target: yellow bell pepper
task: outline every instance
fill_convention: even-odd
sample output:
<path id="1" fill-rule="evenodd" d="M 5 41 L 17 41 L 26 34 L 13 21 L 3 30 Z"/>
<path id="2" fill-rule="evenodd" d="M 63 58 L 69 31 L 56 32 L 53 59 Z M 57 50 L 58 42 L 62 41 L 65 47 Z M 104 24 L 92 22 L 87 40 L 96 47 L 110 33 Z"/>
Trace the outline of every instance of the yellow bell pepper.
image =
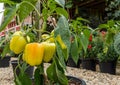
<path id="1" fill-rule="evenodd" d="M 63 41 L 62 40 L 60 35 L 57 35 L 56 39 L 59 43 L 61 45 L 62 49 L 66 49 L 67 47 Z"/>
<path id="2" fill-rule="evenodd" d="M 51 31 L 50 36 L 48 40 L 47 41 L 47 42 L 54 43 L 55 42 L 54 37 L 54 30 L 52 30 L 52 33 Z"/>
<path id="3" fill-rule="evenodd" d="M 61 45 L 62 49 L 66 49 L 67 47 L 63 41 L 62 40 L 60 35 L 57 35 L 56 39 L 59 43 Z M 54 42 L 55 41 L 53 37 L 54 35 L 54 29 L 51 33 L 52 38 L 49 39 L 49 41 Z"/>
<path id="4" fill-rule="evenodd" d="M 15 54 L 19 54 L 20 53 L 24 50 L 24 48 L 27 43 L 27 41 L 24 36 L 23 36 L 21 31 L 18 31 L 14 33 L 10 41 L 10 50 L 14 52 Z"/>
<path id="5" fill-rule="evenodd" d="M 26 45 L 25 48 L 23 56 L 23 60 L 27 62 L 25 63 L 27 63 L 32 66 L 39 65 L 42 63 L 44 52 L 44 44 L 40 43 L 30 43 Z"/>
<path id="6" fill-rule="evenodd" d="M 56 47 L 55 43 L 43 42 L 41 43 L 44 44 L 45 48 L 44 50 L 44 54 L 43 61 L 48 62 L 51 60 L 55 52 Z"/>
<path id="7" fill-rule="evenodd" d="M 20 35 L 24 34 L 20 31 L 16 31 L 13 35 L 13 36 L 16 35 Z"/>
<path id="8" fill-rule="evenodd" d="M 48 39 L 47 42 L 54 43 L 55 41 L 53 37 L 52 37 Z"/>

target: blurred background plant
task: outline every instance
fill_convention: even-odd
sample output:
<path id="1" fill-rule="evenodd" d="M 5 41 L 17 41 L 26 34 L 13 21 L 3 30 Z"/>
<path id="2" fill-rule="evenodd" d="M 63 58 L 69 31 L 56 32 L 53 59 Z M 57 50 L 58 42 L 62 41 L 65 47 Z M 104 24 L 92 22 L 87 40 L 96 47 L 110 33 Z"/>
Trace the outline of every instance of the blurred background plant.
<path id="1" fill-rule="evenodd" d="M 110 19 L 119 20 L 120 18 L 120 1 L 118 0 L 105 0 L 107 1 L 105 11 L 107 12 L 107 16 L 110 21 Z"/>
<path id="2" fill-rule="evenodd" d="M 111 20 L 110 20 L 105 24 L 100 24 L 98 28 L 99 30 L 100 36 L 99 37 L 99 41 L 101 41 L 103 45 L 102 46 L 103 49 L 102 49 L 101 53 L 98 54 L 98 59 L 101 61 L 106 61 L 104 62 L 110 61 L 117 60 L 118 56 L 119 57 L 114 48 L 113 44 L 115 40 L 116 35 L 120 32 L 119 21 Z"/>
<path id="3" fill-rule="evenodd" d="M 78 18 L 70 20 L 70 26 L 71 34 L 73 38 L 73 41 L 71 43 L 71 51 L 70 52 L 71 56 L 76 64 L 77 64 L 78 61 L 76 61 L 80 58 L 79 54 L 80 55 L 82 49 L 86 55 L 87 51 L 87 50 L 89 43 L 89 37 L 91 33 L 93 30 L 93 29 L 88 26 L 87 27 L 87 23 L 89 23 L 89 21 L 83 18 L 79 17 Z M 84 55 L 83 57 L 85 57 Z"/>

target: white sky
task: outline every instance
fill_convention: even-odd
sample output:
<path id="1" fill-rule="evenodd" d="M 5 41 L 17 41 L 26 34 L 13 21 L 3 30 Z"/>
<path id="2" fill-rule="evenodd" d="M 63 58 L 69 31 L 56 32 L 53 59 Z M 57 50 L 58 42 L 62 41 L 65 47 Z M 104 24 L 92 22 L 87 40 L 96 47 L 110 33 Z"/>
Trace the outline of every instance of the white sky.
<path id="1" fill-rule="evenodd" d="M 2 17 L 3 17 L 3 13 L 1 13 L 3 11 L 4 5 L 3 3 L 0 3 L 0 25 L 1 25 Z"/>

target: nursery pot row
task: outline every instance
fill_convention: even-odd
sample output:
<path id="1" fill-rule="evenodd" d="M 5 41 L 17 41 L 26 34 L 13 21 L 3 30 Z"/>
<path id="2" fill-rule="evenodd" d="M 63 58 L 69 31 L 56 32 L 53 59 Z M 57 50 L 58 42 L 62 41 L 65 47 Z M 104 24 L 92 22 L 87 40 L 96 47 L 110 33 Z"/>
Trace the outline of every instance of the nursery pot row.
<path id="1" fill-rule="evenodd" d="M 96 61 L 93 59 L 79 59 L 76 65 L 76 63 L 75 63 L 71 57 L 70 57 L 67 62 L 67 66 L 72 67 L 80 68 L 80 63 L 83 69 L 85 69 L 89 70 L 96 71 Z"/>
<path id="2" fill-rule="evenodd" d="M 75 63 L 71 57 L 70 57 L 67 62 L 67 66 L 72 67 L 80 68 L 80 64 L 81 64 L 81 68 L 89 70 L 96 71 L 96 64 L 100 65 L 99 66 L 100 72 L 105 73 L 107 73 L 115 75 L 116 73 L 116 66 L 117 60 L 106 62 L 100 62 L 99 60 L 93 59 L 79 59 L 77 64 Z"/>
<path id="3" fill-rule="evenodd" d="M 97 63 L 96 62 L 96 60 L 92 59 L 83 59 L 82 62 L 82 68 L 85 69 L 89 70 L 96 71 L 96 63 L 97 64 L 99 65 L 100 72 L 105 73 L 107 73 L 115 75 L 116 73 L 116 66 L 117 60 L 112 61 L 102 62 L 98 61 L 100 62 L 97 61 Z"/>
<path id="4" fill-rule="evenodd" d="M 107 73 L 115 75 L 116 73 L 116 66 L 117 60 L 104 62 L 99 62 L 101 61 L 98 62 L 97 60 L 91 59 L 82 59 L 82 68 L 85 69 L 89 70 L 96 71 L 96 64 L 100 65 L 99 66 L 100 72 L 105 73 Z M 95 62 L 97 61 L 97 63 Z"/>

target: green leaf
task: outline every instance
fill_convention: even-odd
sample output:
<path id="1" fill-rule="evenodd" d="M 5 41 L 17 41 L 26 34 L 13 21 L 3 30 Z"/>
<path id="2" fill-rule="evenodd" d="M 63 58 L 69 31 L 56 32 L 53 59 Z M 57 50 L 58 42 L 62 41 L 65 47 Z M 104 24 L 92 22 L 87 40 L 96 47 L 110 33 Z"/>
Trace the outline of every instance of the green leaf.
<path id="1" fill-rule="evenodd" d="M 23 62 L 21 68 L 19 68 L 21 72 L 21 75 L 24 75 L 24 73 L 28 67 L 27 64 L 28 63 Z"/>
<path id="2" fill-rule="evenodd" d="M 57 45 L 56 44 L 57 48 L 56 46 L 57 51 L 58 59 L 59 57 L 59 62 L 60 62 L 62 67 L 65 68 L 65 66 L 66 66 L 64 61 L 67 57 L 63 54 L 63 51 L 59 43 L 56 43 Z"/>
<path id="3" fill-rule="evenodd" d="M 55 0 L 58 4 L 64 8 L 65 4 L 65 0 Z"/>
<path id="4" fill-rule="evenodd" d="M 22 83 L 16 75 L 14 82 L 15 82 L 15 85 L 22 85 Z"/>
<path id="5" fill-rule="evenodd" d="M 71 48 L 70 53 L 72 57 L 72 58 L 77 65 L 77 63 L 79 58 L 78 51 L 78 45 L 76 36 L 74 36 L 74 40 L 71 44 Z"/>
<path id="6" fill-rule="evenodd" d="M 39 0 L 21 0 L 23 1 L 27 1 L 32 3 L 32 4 L 37 2 Z"/>
<path id="7" fill-rule="evenodd" d="M 57 62 L 59 61 L 56 56 L 53 60 L 52 64 L 47 68 L 47 75 L 50 81 L 51 80 L 53 82 L 55 82 L 55 85 L 68 85 L 68 81 L 63 71 L 62 72 L 63 68 L 58 66 L 60 66 L 60 63 Z"/>
<path id="8" fill-rule="evenodd" d="M 112 33 L 108 33 L 106 37 L 106 42 L 109 46 L 112 42 L 113 43 L 114 38 L 114 34 Z"/>
<path id="9" fill-rule="evenodd" d="M 15 75 L 15 79 L 14 82 L 15 80 L 15 85 L 32 85 L 32 81 L 29 76 L 25 73 L 25 71 L 27 68 L 27 64 L 25 62 L 22 67 L 16 69 L 20 69 L 20 71 L 19 76 Z"/>
<path id="10" fill-rule="evenodd" d="M 11 1 L 15 3 L 20 3 L 22 1 L 20 0 L 8 0 Z"/>
<path id="11" fill-rule="evenodd" d="M 81 17 L 79 17 L 78 16 L 77 21 L 83 21 L 89 23 L 90 23 L 88 20 Z"/>
<path id="12" fill-rule="evenodd" d="M 67 1 L 65 7 L 67 8 L 71 8 L 73 6 L 73 2 L 71 1 Z"/>
<path id="13" fill-rule="evenodd" d="M 64 16 L 61 16 L 58 21 L 57 26 L 55 30 L 55 38 L 59 33 L 63 41 L 67 47 L 67 51 L 69 52 L 70 48 L 70 44 L 72 43 L 69 42 L 71 34 L 70 34 L 68 21 L 67 20 Z"/>
<path id="14" fill-rule="evenodd" d="M 53 61 L 52 64 L 47 68 L 46 73 L 47 71 L 47 76 L 49 80 L 54 81 L 56 79 L 54 75 L 55 69 L 55 63 Z"/>
<path id="15" fill-rule="evenodd" d="M 9 24 L 16 14 L 17 9 L 16 6 L 12 6 L 11 8 L 6 9 L 7 11 L 5 15 L 4 21 L 2 23 L 0 27 L 0 31 L 4 30 L 8 24 Z"/>
<path id="16" fill-rule="evenodd" d="M 20 21 L 21 22 L 29 15 L 32 10 L 33 12 L 34 6 L 32 3 L 25 1 L 24 1 L 19 5 L 18 9 L 19 7 L 18 12 L 18 13 Z"/>
<path id="17" fill-rule="evenodd" d="M 83 32 L 79 38 L 82 46 L 85 53 L 86 54 L 88 44 L 89 44 L 88 38 L 86 37 L 84 33 Z"/>
<path id="18" fill-rule="evenodd" d="M 1 47 L 5 46 L 3 45 L 6 41 L 4 37 L 3 38 L 2 40 L 1 38 L 0 47 Z"/>
<path id="19" fill-rule="evenodd" d="M 67 18 L 68 18 L 68 14 L 66 10 L 63 8 L 58 7 L 54 10 L 56 10 L 57 14 L 62 15 L 63 15 Z"/>
<path id="20" fill-rule="evenodd" d="M 39 84 L 44 85 L 44 81 L 43 68 L 44 67 L 41 66 L 37 67 L 34 73 L 34 75 L 35 85 L 41 85 Z"/>
<path id="21" fill-rule="evenodd" d="M 87 29 L 86 28 L 83 32 L 87 39 L 89 39 L 91 32 L 91 30 Z"/>
<path id="22" fill-rule="evenodd" d="M 63 52 L 65 56 L 64 55 L 65 59 L 66 60 L 67 60 L 69 55 L 70 48 L 71 42 L 70 44 L 70 39 L 71 33 L 70 35 L 69 27 L 67 19 L 63 16 L 61 16 L 58 21 L 57 26 L 54 32 L 54 36 L 57 37 L 57 35 L 60 35 L 62 40 L 65 44 L 67 48 L 67 50 L 65 49 L 64 48 Z M 59 50 L 58 49 L 58 51 L 59 51 Z M 66 52 L 66 53 L 65 54 L 65 52 Z"/>
<path id="23" fill-rule="evenodd" d="M 56 4 L 57 3 L 53 1 L 55 0 L 48 0 L 48 3 L 47 1 L 48 5 L 47 3 L 48 7 L 50 8 L 50 12 L 53 12 L 57 6 Z"/>
<path id="24" fill-rule="evenodd" d="M 104 28 L 108 29 L 109 27 L 109 25 L 105 24 L 100 24 L 98 27 L 98 28 L 103 29 Z"/>
<path id="25" fill-rule="evenodd" d="M 66 51 L 67 49 L 66 53 L 67 55 L 66 56 L 66 60 L 68 58 L 70 49 L 71 44 L 70 41 L 70 32 L 68 30 L 65 30 L 61 31 L 61 32 L 60 36 L 61 34 L 61 38 L 67 47 L 67 48 Z M 64 51 L 65 53 L 65 50 Z"/>
<path id="26" fill-rule="evenodd" d="M 106 23 L 110 26 L 108 27 L 113 27 L 115 24 L 116 23 L 112 20 L 110 20 Z"/>
<path id="27" fill-rule="evenodd" d="M 32 85 L 32 80 L 28 77 L 29 76 L 25 74 L 23 75 L 20 74 L 18 78 L 17 76 L 15 80 L 16 84 L 17 85 Z"/>
<path id="28" fill-rule="evenodd" d="M 9 0 L 0 0 L 0 3 L 3 3 L 14 4 L 14 2 Z"/>
<path id="29" fill-rule="evenodd" d="M 58 81 L 60 84 L 61 85 L 68 85 L 68 80 L 65 74 L 62 72 L 61 72 L 60 68 L 59 70 L 56 63 L 55 66 L 55 70 L 56 76 L 58 80 Z"/>
<path id="30" fill-rule="evenodd" d="M 114 48 L 116 52 L 120 55 L 120 38 L 116 38 L 114 42 Z M 120 36 L 120 34 L 117 35 Z"/>
<path id="31" fill-rule="evenodd" d="M 63 30 L 68 29 L 69 31 L 69 25 L 68 21 L 65 16 L 62 15 L 59 19 L 57 23 L 58 27 L 58 28 Z"/>
<path id="32" fill-rule="evenodd" d="M 47 20 L 48 16 L 47 13 L 48 15 L 48 9 L 45 9 L 45 7 L 42 11 L 43 17 L 44 15 L 44 20 Z"/>
<path id="33" fill-rule="evenodd" d="M 62 85 L 68 85 L 68 80 L 66 76 L 67 75 L 62 74 L 62 72 L 61 71 L 56 69 L 57 77 L 58 75 L 58 80 L 61 84 Z"/>
<path id="34" fill-rule="evenodd" d="M 10 53 L 9 43 L 7 43 L 4 47 L 2 54 L 2 58 L 5 57 L 6 54 L 9 53 Z"/>
<path id="35" fill-rule="evenodd" d="M 30 32 L 27 34 L 30 38 L 30 42 L 34 42 L 35 40 L 35 38 L 36 34 L 32 32 Z"/>

